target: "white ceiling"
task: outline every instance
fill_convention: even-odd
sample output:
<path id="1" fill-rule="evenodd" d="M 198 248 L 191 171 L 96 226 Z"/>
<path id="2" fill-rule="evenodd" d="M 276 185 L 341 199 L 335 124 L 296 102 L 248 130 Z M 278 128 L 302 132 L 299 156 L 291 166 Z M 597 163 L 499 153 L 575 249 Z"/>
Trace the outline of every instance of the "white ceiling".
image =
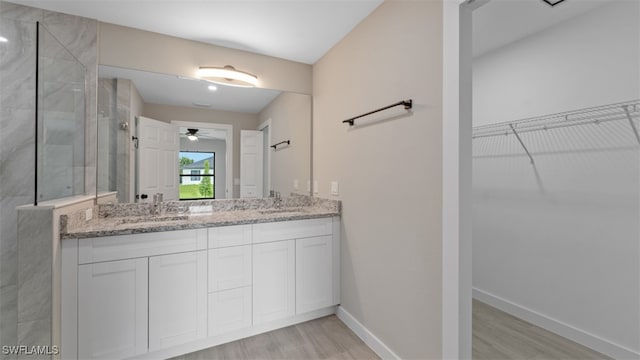
<path id="1" fill-rule="evenodd" d="M 571 18 L 587 12 L 612 1 L 613 0 L 567 0 L 553 7 L 549 6 L 541 0 L 491 0 L 490 2 L 482 6 L 473 12 L 473 53 L 474 57 L 480 56 L 501 47 L 558 24 Z"/>
<path id="2" fill-rule="evenodd" d="M 134 83 L 145 103 L 151 103 L 190 107 L 198 107 L 237 112 L 258 113 L 282 92 L 281 91 L 261 88 L 244 88 L 214 84 L 218 89 L 212 92 L 207 87 L 213 83 L 202 80 L 122 68 L 99 65 L 99 78 L 112 78 L 129 79 Z"/>
<path id="3" fill-rule="evenodd" d="M 203 0 L 198 1 L 188 0 L 179 1 L 175 0 L 152 1 L 148 0 L 125 1 L 103 0 L 8 0 L 16 3 L 95 19 L 106 22 L 252 52 L 309 64 L 313 64 L 355 27 L 362 20 L 380 4 L 382 0 Z"/>

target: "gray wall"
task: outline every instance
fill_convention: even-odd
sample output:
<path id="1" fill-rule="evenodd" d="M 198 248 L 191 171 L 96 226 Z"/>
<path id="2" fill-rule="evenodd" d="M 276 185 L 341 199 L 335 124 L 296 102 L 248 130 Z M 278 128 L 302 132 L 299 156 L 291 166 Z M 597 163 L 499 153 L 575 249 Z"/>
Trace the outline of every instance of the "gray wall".
<path id="1" fill-rule="evenodd" d="M 38 314 L 18 313 L 17 234 L 17 219 L 16 206 L 34 203 L 33 174 L 26 169 L 32 169 L 35 162 L 35 106 L 36 30 L 36 21 L 40 21 L 87 68 L 87 114 L 85 127 L 87 136 L 85 186 L 88 193 L 95 193 L 96 181 L 96 124 L 97 21 L 26 7 L 0 1 L 0 31 L 9 41 L 0 45 L 0 159 L 0 345 L 10 345 L 30 343 L 39 337 L 33 329 L 50 329 L 51 317 L 50 309 Z M 26 300 L 29 296 L 25 293 L 20 298 Z"/>
<path id="2" fill-rule="evenodd" d="M 271 119 L 270 135 L 272 144 L 267 144 L 267 150 L 271 156 L 271 189 L 280 192 L 286 197 L 293 192 L 300 194 L 310 194 L 306 191 L 311 172 L 311 146 L 310 142 L 311 124 L 311 96 L 302 94 L 283 92 L 258 114 L 259 122 L 261 123 Z M 286 140 L 292 141 L 289 146 L 279 146 L 275 151 L 268 146 Z M 294 179 L 298 180 L 300 188 L 294 189 Z"/>
<path id="3" fill-rule="evenodd" d="M 442 1 L 385 1 L 313 66 L 313 173 L 319 184 L 319 197 L 330 197 L 330 181 L 339 180 L 342 204 L 341 305 L 401 358 L 414 359 L 441 359 L 442 329 L 442 40 Z M 400 107 L 356 121 L 358 126 L 351 128 L 340 121 L 407 98 L 413 98 L 414 106 L 410 113 Z"/>

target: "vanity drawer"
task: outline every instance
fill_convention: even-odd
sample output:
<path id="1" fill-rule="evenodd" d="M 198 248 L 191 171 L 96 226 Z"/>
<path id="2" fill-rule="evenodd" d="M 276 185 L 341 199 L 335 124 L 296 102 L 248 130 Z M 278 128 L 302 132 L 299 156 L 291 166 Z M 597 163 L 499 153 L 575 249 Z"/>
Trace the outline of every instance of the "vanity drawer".
<path id="1" fill-rule="evenodd" d="M 227 226 L 208 228 L 208 248 L 215 248 L 245 245 L 251 244 L 252 230 L 251 225 L 235 225 L 231 226 Z"/>
<path id="2" fill-rule="evenodd" d="M 99 262 L 134 258 L 200 250 L 205 250 L 207 243 L 207 229 L 196 229 L 192 230 L 184 230 L 148 233 L 79 239 L 78 260 L 78 264 L 83 264 Z"/>
<path id="3" fill-rule="evenodd" d="M 252 252 L 251 245 L 245 245 L 243 246 L 230 247 L 215 249 L 209 249 L 208 254 L 208 291 L 212 292 L 237 288 L 252 285 Z"/>
<path id="4" fill-rule="evenodd" d="M 317 219 L 310 219 L 278 222 L 253 224 L 253 243 L 260 243 L 283 240 L 320 236 L 332 234 L 332 218 L 321 218 Z"/>

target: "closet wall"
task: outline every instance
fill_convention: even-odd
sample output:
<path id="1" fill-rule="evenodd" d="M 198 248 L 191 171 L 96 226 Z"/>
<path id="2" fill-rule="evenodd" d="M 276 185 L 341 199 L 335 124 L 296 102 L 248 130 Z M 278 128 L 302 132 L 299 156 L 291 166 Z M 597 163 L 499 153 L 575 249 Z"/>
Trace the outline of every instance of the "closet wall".
<path id="1" fill-rule="evenodd" d="M 514 135 L 504 135 L 474 139 L 473 183 L 474 191 L 473 254 L 473 276 L 474 296 L 614 357 L 623 358 L 638 357 L 640 352 L 640 208 L 640 164 L 639 147 L 628 120 L 623 120 L 521 134 L 535 161 L 533 166 Z M 640 3 L 633 1 L 615 1 L 609 4 L 478 58 L 474 60 L 474 126 L 483 125 L 640 99 Z"/>

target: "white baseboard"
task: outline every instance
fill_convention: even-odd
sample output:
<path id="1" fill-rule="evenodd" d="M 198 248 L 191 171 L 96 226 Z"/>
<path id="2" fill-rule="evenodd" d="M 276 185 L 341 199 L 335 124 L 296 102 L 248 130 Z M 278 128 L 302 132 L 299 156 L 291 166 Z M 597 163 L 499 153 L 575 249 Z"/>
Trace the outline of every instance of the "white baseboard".
<path id="1" fill-rule="evenodd" d="M 618 360 L 627 359 L 640 359 L 640 353 L 614 343 L 545 315 L 509 301 L 479 289 L 473 287 L 473 298 L 492 306 L 514 316 L 587 347 Z"/>
<path id="2" fill-rule="evenodd" d="M 337 317 L 359 337 L 366 344 L 379 356 L 383 359 L 396 360 L 400 360 L 400 357 L 398 356 L 354 317 L 341 306 L 338 306 L 336 313 Z"/>

